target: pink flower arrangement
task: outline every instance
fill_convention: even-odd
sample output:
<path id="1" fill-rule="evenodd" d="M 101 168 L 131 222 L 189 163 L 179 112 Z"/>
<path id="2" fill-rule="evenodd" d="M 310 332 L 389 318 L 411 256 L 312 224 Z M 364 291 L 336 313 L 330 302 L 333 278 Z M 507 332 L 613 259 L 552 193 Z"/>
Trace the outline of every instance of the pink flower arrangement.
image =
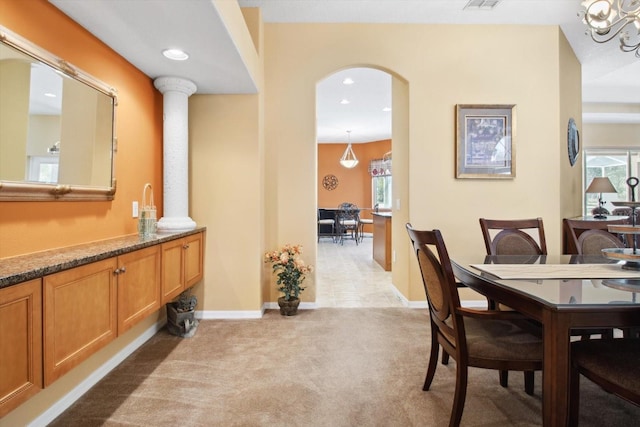
<path id="1" fill-rule="evenodd" d="M 305 275 L 313 270 L 312 265 L 308 265 L 299 257 L 302 253 L 302 245 L 292 245 L 288 244 L 278 250 L 265 253 L 265 263 L 272 263 L 273 273 L 277 273 L 278 279 L 277 284 L 279 285 L 278 290 L 284 293 L 284 297 L 287 301 L 292 298 L 299 298 L 299 294 L 305 289 L 301 285 L 305 278 Z"/>

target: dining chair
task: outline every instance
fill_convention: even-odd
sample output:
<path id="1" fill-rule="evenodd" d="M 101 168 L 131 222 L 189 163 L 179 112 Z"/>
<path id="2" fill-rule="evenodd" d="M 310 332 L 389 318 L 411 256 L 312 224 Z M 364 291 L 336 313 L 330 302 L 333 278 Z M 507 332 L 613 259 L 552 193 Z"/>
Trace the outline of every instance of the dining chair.
<path id="1" fill-rule="evenodd" d="M 535 256 L 547 254 L 546 241 L 542 217 L 527 219 L 494 219 L 480 218 L 479 221 L 487 253 L 487 255 L 493 256 L 502 255 L 530 255 Z M 513 310 L 509 307 L 505 306 L 487 298 L 488 306 L 490 310 Z M 508 384 L 508 371 L 500 371 L 500 382 L 505 388 Z"/>
<path id="2" fill-rule="evenodd" d="M 509 220 L 480 218 L 479 221 L 488 255 L 547 255 L 546 242 L 542 218 Z M 534 239 L 534 234 L 537 239 Z"/>
<path id="3" fill-rule="evenodd" d="M 609 220 L 600 220 L 594 221 L 564 218 L 563 224 L 572 243 L 567 247 L 572 251 L 575 247 L 575 253 L 579 255 L 601 255 L 601 250 L 607 248 L 621 248 L 625 246 L 624 242 L 619 236 L 608 231 L 608 225 L 619 225 L 628 224 L 628 219 L 624 218 Z"/>
<path id="4" fill-rule="evenodd" d="M 622 248 L 633 243 L 634 234 L 626 243 L 617 235 L 608 231 L 608 225 L 622 225 L 629 224 L 629 218 L 619 218 L 621 219 L 591 221 L 587 220 L 569 219 L 564 219 L 563 224 L 567 231 L 572 241 L 573 248 L 575 248 L 578 255 L 590 256 L 601 255 L 602 249 L 611 248 Z M 609 338 L 613 338 L 614 334 L 613 329 L 578 329 L 579 332 L 583 339 L 587 339 L 592 335 L 599 334 L 603 337 Z M 624 337 L 630 337 L 638 333 L 638 328 L 622 328 Z"/>
<path id="5" fill-rule="evenodd" d="M 439 347 L 456 361 L 456 382 L 449 426 L 458 426 L 463 414 L 468 377 L 468 367 L 475 367 L 502 371 L 515 370 L 525 371 L 525 389 L 528 394 L 533 394 L 533 385 L 534 371 L 542 369 L 542 341 L 539 334 L 521 328 L 516 322 L 525 318 L 520 314 L 512 311 L 475 310 L 461 307 L 459 298 L 458 289 L 445 243 L 439 230 L 425 231 L 416 230 L 409 224 L 405 224 L 417 258 L 421 273 L 428 304 L 431 329 L 431 350 L 423 390 L 428 391 L 432 383 L 438 363 Z"/>
<path id="6" fill-rule="evenodd" d="M 640 339 L 634 338 L 611 339 L 579 341 L 571 343 L 571 355 L 572 361 L 570 383 L 570 398 L 569 425 L 578 425 L 580 396 L 580 378 L 581 374 L 604 389 L 604 390 L 630 402 L 640 406 L 640 366 L 638 359 L 640 352 Z"/>
<path id="7" fill-rule="evenodd" d="M 321 237 L 331 237 L 335 243 L 336 233 L 335 214 L 330 211 L 322 209 L 318 209 L 317 220 L 317 241 L 319 242 Z M 327 233 L 327 229 L 331 230 Z"/>
<path id="8" fill-rule="evenodd" d="M 350 235 L 352 239 L 354 239 L 357 245 L 359 242 L 359 216 L 360 210 L 356 204 L 345 202 L 339 205 L 336 214 L 336 231 L 341 245 L 343 244 L 345 236 Z"/>

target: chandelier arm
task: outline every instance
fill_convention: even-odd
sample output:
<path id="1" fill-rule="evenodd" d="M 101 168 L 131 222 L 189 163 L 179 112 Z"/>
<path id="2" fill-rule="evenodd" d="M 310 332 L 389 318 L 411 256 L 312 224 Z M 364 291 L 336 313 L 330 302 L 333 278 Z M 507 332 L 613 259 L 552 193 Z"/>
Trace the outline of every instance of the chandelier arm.
<path id="1" fill-rule="evenodd" d="M 606 0 L 597 0 L 592 3 L 586 8 L 583 18 L 588 27 L 591 38 L 598 43 L 605 43 L 610 41 L 623 32 L 628 25 L 632 24 L 639 19 L 638 16 L 640 13 L 640 1 L 636 0 L 615 0 L 615 4 L 610 3 L 610 8 L 614 9 L 614 15 L 617 10 L 619 16 L 615 21 L 608 23 L 608 16 L 603 16 L 597 13 L 592 13 L 592 8 Z M 608 33 L 615 29 L 612 35 Z M 631 1 L 630 5 L 626 1 Z"/>
<path id="2" fill-rule="evenodd" d="M 606 43 L 612 40 L 620 34 L 624 30 L 626 26 L 633 22 L 633 20 L 626 22 L 618 28 L 611 34 L 608 33 L 621 23 L 624 19 L 619 19 L 611 24 L 605 27 L 599 28 L 593 27 L 590 23 L 592 20 L 590 18 L 586 18 L 587 25 L 590 26 L 588 30 L 593 41 L 597 43 Z M 599 33 L 602 32 L 603 34 Z"/>

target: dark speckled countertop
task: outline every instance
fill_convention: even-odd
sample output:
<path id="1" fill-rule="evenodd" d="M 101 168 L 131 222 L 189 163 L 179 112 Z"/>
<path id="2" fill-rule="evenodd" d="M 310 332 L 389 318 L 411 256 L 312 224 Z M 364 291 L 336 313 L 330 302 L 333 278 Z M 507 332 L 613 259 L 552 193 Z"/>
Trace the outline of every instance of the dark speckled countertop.
<path id="1" fill-rule="evenodd" d="M 205 231 L 206 227 L 199 227 L 195 229 L 185 232 L 159 234 L 154 238 L 142 239 L 136 234 L 74 246 L 0 259 L 0 289 L 6 287 L 54 273 L 116 256 L 190 235 Z"/>

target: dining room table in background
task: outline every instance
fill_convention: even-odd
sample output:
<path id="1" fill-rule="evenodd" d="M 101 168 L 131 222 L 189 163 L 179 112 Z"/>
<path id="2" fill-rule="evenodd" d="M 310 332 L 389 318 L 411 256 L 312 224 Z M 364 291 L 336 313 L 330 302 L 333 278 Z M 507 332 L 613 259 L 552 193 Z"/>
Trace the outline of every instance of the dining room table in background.
<path id="1" fill-rule="evenodd" d="M 567 426 L 570 394 L 571 328 L 586 328 L 609 327 L 620 328 L 640 326 L 640 303 L 637 298 L 640 288 L 640 271 L 623 269 L 621 263 L 598 256 L 561 255 L 517 256 L 488 256 L 480 253 L 476 256 L 453 256 L 451 261 L 456 278 L 470 288 L 489 298 L 508 306 L 541 323 L 543 327 L 543 343 L 544 347 L 542 396 L 543 426 Z"/>

